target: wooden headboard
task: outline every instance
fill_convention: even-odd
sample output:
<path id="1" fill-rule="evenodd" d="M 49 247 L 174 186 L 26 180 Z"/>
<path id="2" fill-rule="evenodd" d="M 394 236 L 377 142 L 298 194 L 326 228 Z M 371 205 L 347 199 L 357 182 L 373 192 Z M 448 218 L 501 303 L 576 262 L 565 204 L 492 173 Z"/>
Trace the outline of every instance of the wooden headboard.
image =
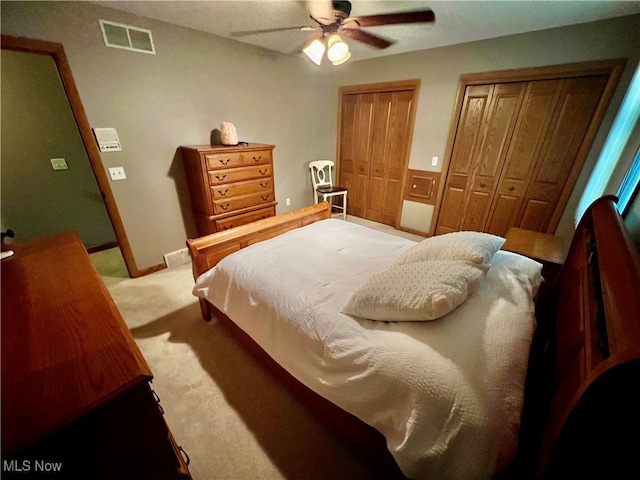
<path id="1" fill-rule="evenodd" d="M 615 207 L 615 197 L 609 196 L 597 200 L 587 211 L 581 220 L 574 235 L 566 261 L 546 303 L 538 310 L 544 313 L 538 317 L 541 328 L 548 327 L 552 334 L 548 346 L 552 359 L 550 400 L 542 441 L 538 471 L 539 478 L 619 478 L 614 473 L 632 465 L 638 473 L 638 428 L 640 424 L 640 256 L 628 236 L 624 224 Z"/>

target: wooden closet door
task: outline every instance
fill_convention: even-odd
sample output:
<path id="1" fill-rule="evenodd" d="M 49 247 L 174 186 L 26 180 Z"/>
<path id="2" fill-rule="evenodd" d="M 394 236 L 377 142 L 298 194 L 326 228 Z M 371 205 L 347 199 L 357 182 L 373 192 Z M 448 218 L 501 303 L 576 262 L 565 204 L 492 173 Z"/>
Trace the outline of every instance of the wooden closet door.
<path id="1" fill-rule="evenodd" d="M 515 224 L 537 159 L 543 146 L 553 113 L 564 84 L 564 80 L 548 80 L 528 82 L 523 102 L 506 158 L 498 183 L 496 192 L 485 231 L 496 235 L 505 236 L 509 228 Z"/>
<path id="2" fill-rule="evenodd" d="M 481 142 L 482 133 L 493 89 L 493 85 L 482 85 L 466 87 L 463 101 L 445 187 L 436 234 L 448 233 L 460 230 L 469 185 L 474 168 L 474 153 Z"/>
<path id="3" fill-rule="evenodd" d="M 399 90 L 349 94 L 342 96 L 340 135 L 339 183 L 348 189 L 348 214 L 395 226 L 401 206 L 404 172 L 412 131 L 412 117 L 414 90 L 397 89 Z"/>
<path id="4" fill-rule="evenodd" d="M 347 213 L 355 216 L 364 217 L 368 193 L 369 159 L 371 122 L 373 110 L 373 93 L 363 95 L 345 95 L 342 104 L 341 133 L 340 142 L 340 157 L 339 166 L 340 170 L 339 181 L 340 185 L 348 189 Z"/>
<path id="5" fill-rule="evenodd" d="M 451 165 L 454 169 L 449 175 L 443 205 L 445 215 L 439 223 L 437 233 L 445 233 L 458 230 L 482 230 L 487 220 L 494 197 L 497 184 L 504 162 L 526 87 L 525 83 L 517 82 L 492 86 L 468 87 L 480 91 L 480 97 L 469 95 L 470 103 L 474 103 L 480 100 L 479 106 L 486 108 L 486 115 L 478 122 L 479 109 L 471 110 L 472 116 L 466 118 L 459 135 L 463 147 L 452 159 Z M 465 147 L 473 137 L 475 149 L 470 150 Z M 484 97 L 482 93 L 488 87 L 489 95 Z M 458 147 L 458 136 L 453 151 Z M 453 172 L 458 174 L 451 178 Z"/>
<path id="6" fill-rule="evenodd" d="M 374 221 L 391 225 L 395 225 L 402 196 L 402 186 L 404 162 L 408 141 L 410 114 L 413 97 L 413 92 L 409 91 L 401 92 L 385 92 L 375 94 L 374 101 L 371 133 L 370 168 L 368 193 L 364 218 Z"/>
<path id="7" fill-rule="evenodd" d="M 531 180 L 525 194 L 523 205 L 515 225 L 525 229 L 553 233 L 570 192 L 565 190 L 565 185 L 571 175 L 577 176 L 582 165 L 575 166 L 576 156 L 584 141 L 585 136 L 608 79 L 606 75 L 572 78 L 565 80 L 541 153 L 535 166 Z"/>

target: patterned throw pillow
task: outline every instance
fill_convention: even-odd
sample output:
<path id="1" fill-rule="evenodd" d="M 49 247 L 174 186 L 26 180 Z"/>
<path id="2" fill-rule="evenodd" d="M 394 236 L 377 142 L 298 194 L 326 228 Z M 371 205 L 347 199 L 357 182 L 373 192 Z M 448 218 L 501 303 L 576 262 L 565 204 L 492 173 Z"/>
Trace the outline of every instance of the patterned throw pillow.
<path id="1" fill-rule="evenodd" d="M 479 265 L 463 261 L 424 261 L 393 265 L 388 269 L 370 277 L 352 296 L 343 308 L 343 313 L 366 319 L 385 321 L 424 321 L 437 319 L 455 309 L 477 288 L 479 281 L 484 276 L 484 269 Z"/>
<path id="2" fill-rule="evenodd" d="M 430 237 L 418 243 L 402 254 L 395 260 L 395 264 L 433 260 L 464 260 L 480 264 L 488 264 L 493 256 L 502 246 L 506 242 L 505 238 L 487 233 L 470 231 L 459 231 Z"/>

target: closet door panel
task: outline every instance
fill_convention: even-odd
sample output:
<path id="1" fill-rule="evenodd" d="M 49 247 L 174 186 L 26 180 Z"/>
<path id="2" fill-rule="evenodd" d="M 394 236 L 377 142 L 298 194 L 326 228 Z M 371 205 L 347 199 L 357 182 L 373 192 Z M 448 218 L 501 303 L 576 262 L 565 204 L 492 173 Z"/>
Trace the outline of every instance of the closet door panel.
<path id="1" fill-rule="evenodd" d="M 391 112 L 393 97 L 391 92 L 375 93 L 372 111 L 371 132 L 370 164 L 369 181 L 369 194 L 366 206 L 365 217 L 370 220 L 378 222 L 382 222 L 383 214 L 386 180 L 388 173 L 388 151 L 387 138 L 389 130 Z"/>
<path id="2" fill-rule="evenodd" d="M 413 103 L 413 91 L 399 91 L 393 93 L 392 102 L 390 108 L 390 119 L 386 137 L 385 159 L 386 171 L 386 177 L 382 216 L 382 223 L 394 226 L 397 222 L 401 207 L 404 171 L 405 167 L 404 160 L 409 157 L 409 151 L 411 127 L 411 114 Z"/>
<path id="3" fill-rule="evenodd" d="M 355 146 L 354 142 L 356 127 L 355 121 L 356 115 L 357 95 L 344 95 L 341 107 L 341 123 L 340 128 L 343 133 L 340 138 L 340 147 L 341 157 L 339 163 L 339 174 L 337 181 L 341 186 L 347 188 L 350 192 L 354 190 L 354 195 L 348 194 L 349 200 L 355 195 L 355 165 L 354 156 Z M 348 213 L 352 212 L 350 203 L 347 201 L 348 209 Z"/>
<path id="4" fill-rule="evenodd" d="M 491 208 L 485 231 L 496 235 L 505 236 L 509 228 L 515 225 L 534 166 L 543 144 L 552 116 L 563 86 L 564 80 L 550 80 L 544 81 L 529 82 L 526 87 L 523 101 L 503 168 L 497 184 L 496 196 Z"/>
<path id="5" fill-rule="evenodd" d="M 355 124 L 357 127 L 353 133 L 354 141 L 354 195 L 348 194 L 348 208 L 351 207 L 352 214 L 359 217 L 365 217 L 367 203 L 369 192 L 369 185 L 371 134 L 373 113 L 373 109 L 375 98 L 375 94 L 364 94 L 358 96 L 355 113 Z"/>
<path id="6" fill-rule="evenodd" d="M 453 148 L 449 165 L 447 179 L 444 189 L 442 205 L 435 234 L 447 233 L 460 230 L 462 222 L 466 195 L 474 168 L 474 154 L 481 140 L 482 128 L 487 114 L 488 106 L 493 89 L 492 85 L 484 85 L 480 86 L 470 86 L 466 88 L 456 132 L 456 138 Z"/>
<path id="7" fill-rule="evenodd" d="M 581 146 L 607 80 L 607 76 L 595 76 L 567 79 L 555 111 L 547 136 L 525 196 L 524 202 L 525 206 L 518 227 L 552 233 L 556 226 L 549 223 L 557 208 L 563 211 L 564 205 L 557 204 L 574 167 L 577 154 Z M 540 210 L 540 205 L 545 205 L 543 219 L 532 219 L 530 214 L 526 214 L 527 211 Z M 578 172 L 581 165 L 576 167 L 575 176 Z"/>
<path id="8" fill-rule="evenodd" d="M 496 187 L 507 153 L 526 87 L 525 83 L 496 84 L 490 110 L 483 141 L 475 168 L 472 193 L 468 199 L 467 213 L 463 221 L 463 230 L 484 230 L 488 218 Z"/>

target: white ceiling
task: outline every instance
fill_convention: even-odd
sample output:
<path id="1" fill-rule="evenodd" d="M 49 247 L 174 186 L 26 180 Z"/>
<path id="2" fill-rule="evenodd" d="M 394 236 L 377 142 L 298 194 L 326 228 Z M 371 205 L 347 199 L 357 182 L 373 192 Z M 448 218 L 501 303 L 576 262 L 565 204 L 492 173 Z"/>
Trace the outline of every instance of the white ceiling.
<path id="1" fill-rule="evenodd" d="M 392 1 L 370 0 L 352 0 L 351 18 L 358 16 L 430 8 L 435 12 L 435 23 L 370 27 L 365 30 L 397 42 L 386 49 L 379 50 L 347 38 L 354 61 L 520 33 L 640 13 L 640 1 L 586 1 L 564 0 L 544 1 L 434 0 Z M 294 30 L 245 35 L 238 32 L 301 26 L 318 26 L 309 17 L 309 8 L 315 8 L 306 1 L 280 0 L 251 1 L 247 0 L 223 1 L 219 0 L 197 1 L 146 1 L 96 1 L 101 5 L 177 25 L 207 32 L 283 53 L 298 54 L 312 33 Z"/>

